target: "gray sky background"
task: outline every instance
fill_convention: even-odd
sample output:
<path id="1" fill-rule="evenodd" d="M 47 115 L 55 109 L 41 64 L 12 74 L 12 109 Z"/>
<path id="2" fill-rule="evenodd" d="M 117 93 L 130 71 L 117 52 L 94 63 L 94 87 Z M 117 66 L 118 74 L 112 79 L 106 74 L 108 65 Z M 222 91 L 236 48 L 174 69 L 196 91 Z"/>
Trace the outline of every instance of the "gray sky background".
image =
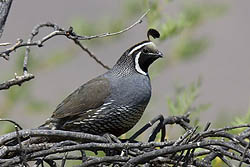
<path id="1" fill-rule="evenodd" d="M 160 113 L 167 115 L 166 102 L 167 95 L 172 97 L 175 83 L 179 83 L 188 84 L 196 80 L 201 75 L 203 79 L 201 93 L 198 103 L 211 103 L 212 107 L 201 115 L 203 125 L 208 120 L 214 121 L 220 117 L 231 117 L 234 115 L 242 115 L 246 113 L 249 105 L 250 89 L 250 57 L 249 53 L 250 45 L 250 12 L 249 8 L 250 4 L 250 0 L 243 0 L 239 1 L 231 0 L 222 1 L 228 6 L 228 11 L 224 16 L 209 20 L 197 30 L 196 35 L 207 35 L 210 39 L 210 46 L 201 56 L 190 61 L 173 66 L 167 69 L 152 80 L 153 93 L 153 97 L 150 105 L 146 112 L 151 115 L 156 115 Z M 15 42 L 17 38 L 27 39 L 28 35 L 35 24 L 47 21 L 55 22 L 63 27 L 69 27 L 73 18 L 83 16 L 94 22 L 99 20 L 103 16 L 115 18 L 121 14 L 122 5 L 121 0 L 106 0 L 105 3 L 95 0 L 76 1 L 58 0 L 45 0 L 41 1 L 33 0 L 26 0 L 24 1 L 14 0 L 4 31 L 1 42 Z M 68 94 L 83 83 L 106 71 L 79 49 L 76 57 L 68 63 L 52 70 L 48 70 L 38 71 L 34 73 L 37 79 L 30 81 L 34 83 L 31 89 L 36 97 L 49 102 L 49 110 L 38 114 L 30 114 L 17 107 L 9 116 L 25 127 L 32 125 L 37 126 L 50 116 L 57 104 Z M 145 39 L 146 27 L 145 22 L 121 36 L 120 40 L 103 45 L 90 48 L 97 56 L 107 64 L 112 66 L 122 53 L 132 45 Z M 48 52 L 56 49 L 65 45 L 75 45 L 71 42 L 63 38 L 57 37 L 38 50 L 36 56 L 43 56 Z M 14 76 L 8 71 L 12 68 L 15 55 L 13 54 L 9 62 L 0 59 L 0 82 L 9 72 L 9 78 Z M 172 43 L 167 41 L 158 47 L 165 53 L 166 59 Z M 175 5 L 178 5 L 178 0 L 173 4 L 169 14 L 176 13 Z M 0 106 L 3 93 L 1 90 L 0 95 Z M 131 23 L 136 20 L 130 20 Z"/>

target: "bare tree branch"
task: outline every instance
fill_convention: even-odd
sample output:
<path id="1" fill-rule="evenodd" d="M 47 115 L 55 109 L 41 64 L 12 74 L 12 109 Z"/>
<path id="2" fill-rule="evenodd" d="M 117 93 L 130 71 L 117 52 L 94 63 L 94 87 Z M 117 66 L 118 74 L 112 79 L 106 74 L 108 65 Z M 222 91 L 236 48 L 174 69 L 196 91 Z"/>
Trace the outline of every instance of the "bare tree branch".
<path id="1" fill-rule="evenodd" d="M 93 166 L 99 166 L 132 167 L 140 165 L 149 166 L 166 166 L 170 165 L 175 167 L 179 166 L 206 167 L 212 166 L 212 162 L 217 156 L 229 167 L 234 166 L 234 161 L 241 167 L 243 164 L 250 165 L 250 124 L 241 125 L 216 129 L 209 129 L 211 123 L 208 123 L 204 129 L 199 132 L 197 127 L 193 127 L 190 123 L 189 117 L 190 113 L 179 116 L 172 116 L 165 118 L 161 115 L 158 116 L 145 125 L 133 135 L 129 139 L 121 140 L 110 134 L 102 136 L 77 132 L 57 130 L 39 129 L 31 129 L 21 130 L 21 127 L 14 121 L 7 119 L 0 119 L 0 121 L 7 121 L 15 125 L 15 132 L 10 133 L 0 136 L 0 167 L 15 166 L 29 166 L 30 162 L 35 161 L 35 167 L 44 166 L 45 163 L 52 167 L 58 166 L 57 162 L 61 162 L 61 167 L 65 166 L 67 160 L 81 160 L 82 164 L 78 167 Z M 0 90 L 9 88 L 15 85 L 19 85 L 34 78 L 34 75 L 29 73 L 27 68 L 29 59 L 30 47 L 34 46 L 41 47 L 49 40 L 56 36 L 63 36 L 73 41 L 77 45 L 99 64 L 106 69 L 110 68 L 104 64 L 87 48 L 79 41 L 114 36 L 126 32 L 141 22 L 148 12 L 147 10 L 135 23 L 120 31 L 112 33 L 106 33 L 90 36 L 81 36 L 76 34 L 71 27 L 66 30 L 53 23 L 43 23 L 35 26 L 26 43 L 22 39 L 18 39 L 16 43 L 4 51 L 0 52 L 0 57 L 8 60 L 12 52 L 22 47 L 26 47 L 26 50 L 23 63 L 23 75 L 19 76 L 15 73 L 15 78 L 0 84 Z M 174 140 L 166 141 L 166 125 L 177 125 L 183 128 L 185 132 Z M 136 138 L 150 128 L 154 129 L 146 142 L 136 141 Z M 5 12 L 5 19 L 2 24 L 2 16 L 1 5 L 6 2 L 10 2 L 8 9 L 9 10 L 12 0 L 0 1 L 0 37 L 8 13 Z M 34 40 L 42 28 L 52 28 L 52 32 L 39 40 Z M 86 151 L 90 151 L 96 154 L 100 151 L 105 155 L 101 157 L 88 155 Z M 230 132 L 237 129 L 244 132 L 234 133 Z M 10 45 L 8 43 L 2 43 L 0 46 Z M 75 153 L 82 153 L 80 155 Z"/>
<path id="2" fill-rule="evenodd" d="M 118 35 L 127 31 L 131 29 L 138 24 L 142 23 L 142 19 L 149 13 L 150 9 L 148 9 L 135 23 L 124 29 L 120 31 L 112 33 L 105 33 L 97 35 L 89 36 L 82 36 L 76 35 L 76 37 L 74 36 L 71 37 L 74 38 L 75 38 L 79 40 L 88 40 L 97 38 L 101 38 L 106 37 Z"/>
<path id="3" fill-rule="evenodd" d="M 16 73 L 14 78 L 9 80 L 2 83 L 0 83 L 0 90 L 7 89 L 8 89 L 12 86 L 17 85 L 21 86 L 22 84 L 23 83 L 30 80 L 34 78 L 34 75 L 29 73 L 27 73 L 25 74 L 20 76 L 19 77 Z"/>
<path id="4" fill-rule="evenodd" d="M 74 41 L 76 45 L 77 45 L 84 51 L 100 65 L 106 69 L 111 69 L 101 61 L 86 47 L 82 44 L 81 44 L 80 40 L 87 40 L 99 38 L 108 37 L 118 35 L 127 31 L 131 29 L 142 22 L 142 19 L 146 16 L 149 11 L 149 10 L 143 14 L 137 21 L 128 27 L 124 29 L 117 32 L 111 33 L 105 33 L 97 35 L 89 36 L 83 36 L 77 35 L 74 31 L 73 33 L 73 28 L 71 27 L 67 30 L 65 30 L 57 25 L 53 23 L 48 23 L 50 22 L 40 24 L 34 27 L 27 42 L 23 42 L 23 40 L 22 39 L 18 39 L 16 43 L 12 46 L 4 51 L 0 52 L 0 57 L 4 58 L 5 60 L 9 60 L 10 56 L 11 53 L 19 48 L 24 47 L 26 47 L 26 50 L 24 58 L 23 67 L 23 75 L 21 76 L 15 77 L 15 78 L 4 82 L 4 83 L 0 84 L 0 90 L 4 89 L 8 89 L 12 86 L 17 85 L 21 85 L 21 84 L 34 78 L 33 74 L 28 73 L 28 67 L 27 69 L 29 55 L 30 51 L 30 47 L 33 46 L 42 47 L 45 42 L 51 39 L 56 36 L 64 36 L 69 39 Z M 37 41 L 33 41 L 34 37 L 38 34 L 40 29 L 46 27 L 53 28 L 54 31 Z M 5 46 L 8 43 L 4 43 Z"/>
<path id="5" fill-rule="evenodd" d="M 105 136 L 92 135 L 84 133 L 55 130 L 31 129 L 25 130 L 21 130 L 0 136 L 0 166 L 9 166 L 18 165 L 27 162 L 36 161 L 37 166 L 42 166 L 43 162 L 50 164 L 50 166 L 56 166 L 59 160 L 64 165 L 67 160 L 82 160 L 83 163 L 79 166 L 107 166 L 111 165 L 119 167 L 122 166 L 127 167 L 136 166 L 143 164 L 146 166 L 164 166 L 168 165 L 177 166 L 204 167 L 210 166 L 213 160 L 218 157 L 228 166 L 234 166 L 232 162 L 237 162 L 241 164 L 250 164 L 250 151 L 249 146 L 250 130 L 250 124 L 208 130 L 208 125 L 203 131 L 198 132 L 196 127 L 192 127 L 189 123 L 189 114 L 182 116 L 175 116 L 166 118 L 159 122 L 156 126 L 162 128 L 166 126 L 175 124 L 180 126 L 187 131 L 181 136 L 175 140 L 159 142 L 155 141 L 147 142 L 143 142 L 132 140 L 121 140 L 111 135 L 112 141 Z M 91 151 L 97 154 L 98 150 L 104 152 L 105 156 L 101 157 L 91 156 L 86 155 L 84 151 Z M 243 128 L 248 129 L 241 133 L 237 134 L 231 133 L 227 130 L 235 130 Z M 151 127 L 155 125 L 161 116 L 158 116 L 151 121 Z M 162 134 L 156 127 L 152 130 Z M 82 152 L 81 156 L 74 152 Z M 143 128 L 139 130 L 141 135 Z"/>

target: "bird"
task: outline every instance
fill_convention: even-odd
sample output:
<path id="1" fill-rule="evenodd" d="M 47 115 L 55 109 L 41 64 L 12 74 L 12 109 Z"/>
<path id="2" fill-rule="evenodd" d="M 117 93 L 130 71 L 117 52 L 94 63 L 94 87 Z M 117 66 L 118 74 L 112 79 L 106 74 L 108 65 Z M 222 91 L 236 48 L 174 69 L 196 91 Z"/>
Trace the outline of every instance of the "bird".
<path id="1" fill-rule="evenodd" d="M 147 36 L 148 39 L 138 43 L 126 50 L 111 69 L 95 78 L 87 82 L 74 91 L 58 105 L 50 118 L 42 125 L 39 127 L 45 127 L 56 130 L 61 130 L 81 132 L 98 135 L 111 134 L 118 137 L 133 128 L 142 116 L 145 109 L 148 104 L 151 97 L 151 85 L 150 78 L 148 74 L 148 68 L 156 59 L 163 57 L 163 53 L 158 50 L 156 46 L 149 37 L 160 38 L 160 33 L 154 29 L 148 29 Z"/>

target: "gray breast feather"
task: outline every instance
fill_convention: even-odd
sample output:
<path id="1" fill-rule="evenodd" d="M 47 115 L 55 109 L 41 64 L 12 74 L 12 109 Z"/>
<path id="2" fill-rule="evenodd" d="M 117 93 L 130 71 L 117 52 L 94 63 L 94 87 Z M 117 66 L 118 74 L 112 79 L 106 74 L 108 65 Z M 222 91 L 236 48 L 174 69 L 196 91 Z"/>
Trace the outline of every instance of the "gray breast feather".
<path id="1" fill-rule="evenodd" d="M 116 103 L 121 104 L 119 105 L 134 106 L 140 104 L 147 104 L 150 99 L 151 95 L 151 89 L 150 80 L 148 76 L 140 75 L 141 74 L 136 74 L 131 76 L 122 78 L 121 80 L 121 78 L 118 80 L 113 80 L 111 83 L 111 88 L 112 92 L 110 97 L 113 99 L 116 99 Z"/>

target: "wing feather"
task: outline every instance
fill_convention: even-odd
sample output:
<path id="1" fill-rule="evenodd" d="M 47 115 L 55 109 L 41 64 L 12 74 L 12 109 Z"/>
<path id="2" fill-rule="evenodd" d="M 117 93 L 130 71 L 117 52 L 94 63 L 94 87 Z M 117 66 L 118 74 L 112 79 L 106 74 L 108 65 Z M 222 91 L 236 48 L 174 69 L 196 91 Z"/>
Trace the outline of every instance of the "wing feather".
<path id="1" fill-rule="evenodd" d="M 72 93 L 58 105 L 52 116 L 52 118 L 62 119 L 68 117 L 73 117 L 79 115 L 83 116 L 83 118 L 85 114 L 87 117 L 87 112 L 88 110 L 95 109 L 99 107 L 104 104 L 105 100 L 110 94 L 110 86 L 109 81 L 105 78 L 101 76 L 91 80 L 80 87 Z"/>

